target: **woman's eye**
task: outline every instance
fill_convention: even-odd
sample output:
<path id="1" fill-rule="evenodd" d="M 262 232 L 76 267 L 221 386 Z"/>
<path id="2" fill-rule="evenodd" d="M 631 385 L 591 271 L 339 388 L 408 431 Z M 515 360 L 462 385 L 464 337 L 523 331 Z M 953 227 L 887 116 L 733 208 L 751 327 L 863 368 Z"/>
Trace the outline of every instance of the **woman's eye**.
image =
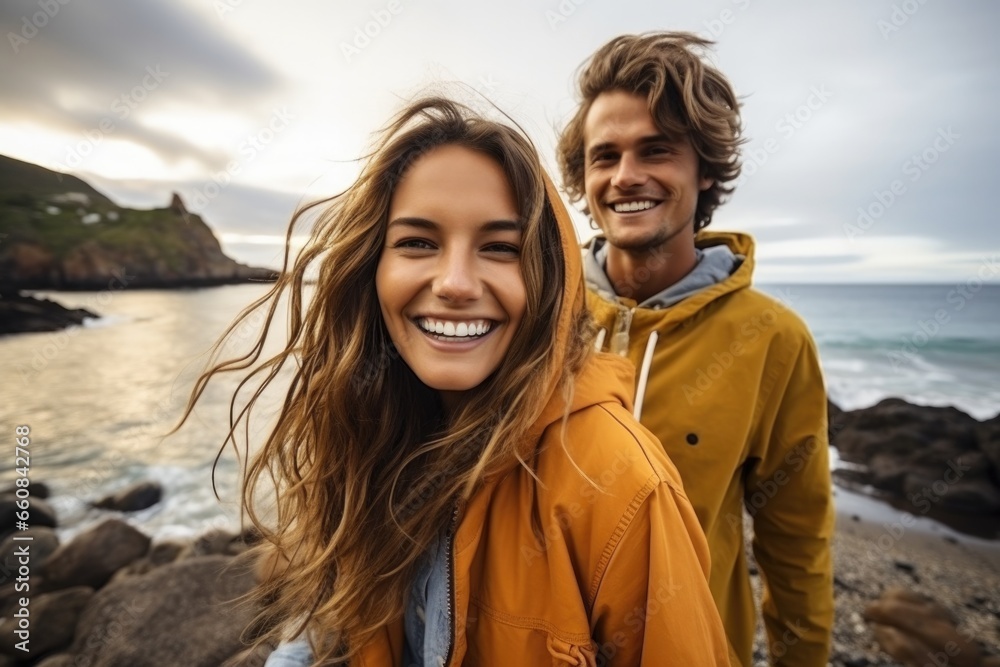
<path id="1" fill-rule="evenodd" d="M 433 249 L 434 247 L 431 243 L 423 239 L 402 239 L 394 244 L 393 248 L 422 249 Z"/>
<path id="2" fill-rule="evenodd" d="M 485 252 L 508 255 L 515 256 L 519 256 L 520 249 L 517 245 L 506 243 L 493 243 L 484 247 Z"/>

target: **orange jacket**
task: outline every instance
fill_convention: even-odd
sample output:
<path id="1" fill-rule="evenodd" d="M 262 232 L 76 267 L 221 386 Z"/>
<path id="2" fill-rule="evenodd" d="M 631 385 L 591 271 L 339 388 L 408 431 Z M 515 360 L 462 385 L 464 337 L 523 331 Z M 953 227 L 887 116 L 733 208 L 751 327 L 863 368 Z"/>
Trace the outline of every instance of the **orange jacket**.
<path id="1" fill-rule="evenodd" d="M 707 544 L 676 470 L 655 438 L 631 417 L 634 372 L 628 360 L 605 354 L 592 356 L 578 376 L 569 405 L 556 389 L 540 411 L 522 450 L 538 478 L 537 484 L 524 466 L 514 464 L 509 473 L 483 485 L 465 504 L 452 545 L 452 646 L 448 665 L 648 665 L 729 665 L 727 641 L 707 583 L 709 560 Z M 570 323 L 584 303 L 581 263 L 573 228 L 551 184 L 548 193 L 557 210 L 567 268 L 557 338 L 563 351 Z M 359 663 L 368 667 L 399 667 L 403 654 L 403 624 L 401 619 L 385 627 L 361 649 Z M 540 541 L 533 530 L 532 515 L 543 533 Z"/>

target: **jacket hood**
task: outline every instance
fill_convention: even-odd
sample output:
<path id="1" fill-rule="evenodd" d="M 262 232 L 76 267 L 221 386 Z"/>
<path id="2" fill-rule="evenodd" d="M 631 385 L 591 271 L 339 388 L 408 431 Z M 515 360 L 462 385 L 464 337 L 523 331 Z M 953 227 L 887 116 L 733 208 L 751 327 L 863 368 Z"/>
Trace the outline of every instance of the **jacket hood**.
<path id="1" fill-rule="evenodd" d="M 604 401 L 615 400 L 631 409 L 634 380 L 634 369 L 626 360 L 610 355 L 590 356 L 574 379 L 571 396 L 565 396 L 559 384 L 563 375 L 566 356 L 577 318 L 586 305 L 586 288 L 584 280 L 583 259 L 579 251 L 579 241 L 568 212 L 555 186 L 546 174 L 544 179 L 547 197 L 557 220 L 565 266 L 563 292 L 556 334 L 556 344 L 549 366 L 548 380 L 549 388 L 547 399 L 533 420 L 533 425 L 526 434 L 525 447 L 529 451 L 536 445 L 544 430 L 567 414 Z"/>
<path id="2" fill-rule="evenodd" d="M 639 304 L 628 299 L 617 297 L 603 267 L 606 250 L 606 239 L 602 236 L 595 237 L 586 246 L 584 259 L 587 285 L 607 302 L 619 302 L 624 306 L 655 310 L 665 309 L 661 316 L 664 325 L 683 321 L 720 297 L 751 285 L 754 266 L 754 240 L 748 233 L 701 231 L 695 236 L 695 245 L 699 252 L 700 261 L 693 271 L 677 283 Z"/>

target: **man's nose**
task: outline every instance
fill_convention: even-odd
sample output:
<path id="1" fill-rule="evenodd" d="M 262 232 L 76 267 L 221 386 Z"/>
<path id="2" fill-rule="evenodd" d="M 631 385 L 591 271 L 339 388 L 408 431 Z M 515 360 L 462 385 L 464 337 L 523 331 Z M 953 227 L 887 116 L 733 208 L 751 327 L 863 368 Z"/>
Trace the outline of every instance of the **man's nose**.
<path id="1" fill-rule="evenodd" d="M 438 265 L 437 274 L 433 282 L 433 293 L 441 299 L 452 302 L 460 302 L 478 299 L 482 294 L 482 286 L 478 275 L 477 264 L 471 253 L 462 251 L 453 251 L 444 253 Z"/>
<path id="2" fill-rule="evenodd" d="M 626 189 L 643 184 L 647 177 L 645 171 L 637 159 L 633 156 L 631 152 L 624 152 L 621 157 L 612 179 L 612 185 L 617 188 Z"/>

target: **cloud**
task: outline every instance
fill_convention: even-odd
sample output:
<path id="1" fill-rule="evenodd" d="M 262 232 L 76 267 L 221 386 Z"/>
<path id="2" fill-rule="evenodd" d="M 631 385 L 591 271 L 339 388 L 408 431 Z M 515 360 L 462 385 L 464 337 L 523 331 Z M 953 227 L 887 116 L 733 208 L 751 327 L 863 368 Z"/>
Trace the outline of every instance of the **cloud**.
<path id="1" fill-rule="evenodd" d="M 45 12 L 38 0 L 12 0 L 0 4 L 0 35 L 4 35 L 4 54 L 0 61 L 0 77 L 4 82 L 2 93 L 6 122 L 42 126 L 83 140 L 97 131 L 118 141 L 132 142 L 168 162 L 194 160 L 211 169 L 224 162 L 226 156 L 189 139 L 180 130 L 150 123 L 146 118 L 150 113 L 184 109 L 201 110 L 207 117 L 221 110 L 242 109 L 246 114 L 256 110 L 264 95 L 282 86 L 280 78 L 245 47 L 189 9 L 166 0 L 135 3 L 128 0 L 74 0 L 65 4 L 52 0 Z"/>

